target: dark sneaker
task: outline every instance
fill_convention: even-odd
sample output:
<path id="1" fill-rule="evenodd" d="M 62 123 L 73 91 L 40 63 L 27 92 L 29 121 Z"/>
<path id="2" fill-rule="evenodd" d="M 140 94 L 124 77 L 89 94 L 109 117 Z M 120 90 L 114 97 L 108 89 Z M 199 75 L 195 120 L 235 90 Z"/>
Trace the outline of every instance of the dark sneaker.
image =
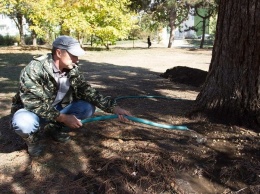
<path id="1" fill-rule="evenodd" d="M 28 148 L 28 152 L 30 156 L 35 157 L 37 157 L 43 154 L 44 152 L 44 148 L 46 147 L 42 144 L 40 142 L 39 138 L 35 132 L 34 134 L 30 134 L 29 137 L 25 138 L 23 138 L 26 143 Z"/>
<path id="2" fill-rule="evenodd" d="M 46 132 L 56 141 L 58 142 L 65 143 L 69 141 L 70 139 L 70 137 L 68 133 L 69 131 L 69 129 L 58 125 L 52 124 L 54 123 L 50 123 L 45 126 L 45 128 Z"/>

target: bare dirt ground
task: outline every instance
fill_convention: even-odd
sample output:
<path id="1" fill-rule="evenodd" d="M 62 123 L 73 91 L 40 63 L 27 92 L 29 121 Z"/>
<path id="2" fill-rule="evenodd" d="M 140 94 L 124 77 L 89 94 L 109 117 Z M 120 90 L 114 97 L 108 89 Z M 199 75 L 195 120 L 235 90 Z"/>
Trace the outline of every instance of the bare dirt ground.
<path id="1" fill-rule="evenodd" d="M 81 61 L 81 68 L 87 80 L 105 95 L 110 95 L 115 97 L 126 96 L 168 96 L 172 99 L 156 98 L 133 98 L 117 100 L 120 105 L 130 110 L 134 116 L 163 124 L 187 126 L 190 130 L 171 130 L 133 122 L 122 123 L 117 120 L 110 120 L 87 123 L 81 129 L 71 131 L 72 140 L 64 145 L 53 141 L 42 132 L 46 146 L 46 152 L 44 156 L 37 158 L 30 158 L 27 153 L 25 143 L 9 128 L 11 96 L 15 93 L 19 73 L 22 67 L 28 63 L 34 54 L 48 52 L 44 50 L 35 51 L 6 48 L 0 49 L 0 105 L 1 109 L 0 130 L 0 193 L 45 193 L 49 194 L 64 193 L 90 194 L 109 193 L 150 193 L 165 193 L 200 193 L 204 194 L 219 193 L 226 194 L 259 193 L 260 187 L 259 134 L 249 129 L 209 122 L 205 120 L 191 120 L 185 116 L 191 109 L 200 88 L 190 84 L 185 84 L 161 77 L 167 70 L 177 66 L 184 66 L 189 67 L 189 75 L 192 80 L 192 68 L 207 71 L 211 60 L 211 50 L 197 50 L 186 48 L 181 48 L 177 45 L 171 49 L 164 48 L 160 45 L 153 44 L 151 49 L 147 49 L 145 43 L 139 42 L 133 49 L 131 44 L 118 48 L 113 48 L 109 51 L 88 51 Z M 174 77 L 188 77 L 178 72 Z M 98 112 L 95 116 L 107 114 Z"/>

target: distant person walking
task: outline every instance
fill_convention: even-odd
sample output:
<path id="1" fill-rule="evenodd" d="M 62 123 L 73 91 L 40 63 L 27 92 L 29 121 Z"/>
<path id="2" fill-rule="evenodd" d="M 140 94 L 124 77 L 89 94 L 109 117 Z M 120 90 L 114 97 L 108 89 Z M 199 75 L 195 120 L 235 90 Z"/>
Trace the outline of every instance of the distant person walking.
<path id="1" fill-rule="evenodd" d="M 150 48 L 152 44 L 150 38 L 150 37 L 149 35 L 147 39 L 148 47 L 149 48 Z"/>

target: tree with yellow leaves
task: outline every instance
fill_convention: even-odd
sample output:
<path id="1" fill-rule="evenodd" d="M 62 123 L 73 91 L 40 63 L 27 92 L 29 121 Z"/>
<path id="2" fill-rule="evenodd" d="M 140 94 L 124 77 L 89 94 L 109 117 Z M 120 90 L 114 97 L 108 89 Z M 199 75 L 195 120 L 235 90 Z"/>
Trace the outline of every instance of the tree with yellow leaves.
<path id="1" fill-rule="evenodd" d="M 120 38 L 121 39 L 126 38 L 130 29 L 131 30 L 133 14 L 131 14 L 127 7 L 129 4 L 129 0 L 123 0 L 119 1 L 113 0 L 101 0 L 97 1 L 91 0 L 5 0 L 4 5 L 3 12 L 7 13 L 11 16 L 19 21 L 18 17 L 25 17 L 29 25 L 33 37 L 46 37 L 46 35 L 53 34 L 54 36 L 63 35 L 69 35 L 76 36 L 79 40 L 88 35 L 93 35 L 99 39 L 100 43 L 108 48 L 109 43 L 113 42 Z M 20 34 L 22 43 L 23 35 L 22 31 Z M 24 25 L 18 22 L 18 27 Z"/>

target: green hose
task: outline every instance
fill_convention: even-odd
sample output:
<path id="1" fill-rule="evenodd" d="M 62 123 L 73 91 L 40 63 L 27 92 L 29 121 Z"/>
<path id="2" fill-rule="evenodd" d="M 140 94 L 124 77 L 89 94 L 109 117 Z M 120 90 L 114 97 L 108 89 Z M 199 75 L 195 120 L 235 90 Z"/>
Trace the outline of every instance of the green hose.
<path id="1" fill-rule="evenodd" d="M 176 130 L 189 130 L 188 127 L 184 126 L 170 125 L 156 123 L 151 121 L 140 118 L 135 117 L 131 116 L 123 116 L 125 117 L 129 120 L 136 122 L 161 128 Z M 89 118 L 82 120 L 81 119 L 82 124 L 90 122 L 97 121 L 113 119 L 118 118 L 118 115 L 114 114 L 113 115 L 97 116 L 98 117 Z M 181 99 L 177 99 L 165 96 L 123 96 L 116 98 L 116 100 L 130 98 L 161 98 L 170 99 L 179 100 Z"/>
<path id="2" fill-rule="evenodd" d="M 161 98 L 165 99 L 178 100 L 182 100 L 178 98 L 174 98 L 166 96 L 120 96 L 122 97 L 117 97 L 115 100 L 125 99 L 130 98 Z"/>
<path id="3" fill-rule="evenodd" d="M 156 123 L 151 121 L 135 117 L 129 116 L 125 116 L 127 119 L 132 121 L 137 122 L 144 124 L 153 126 L 161 128 L 169 129 L 182 130 L 187 130 L 189 129 L 185 126 L 168 125 Z M 118 118 L 118 115 L 114 114 L 113 115 L 97 116 L 98 117 L 89 118 L 82 120 L 81 119 L 82 124 L 90 122 L 97 121 L 113 119 Z"/>

